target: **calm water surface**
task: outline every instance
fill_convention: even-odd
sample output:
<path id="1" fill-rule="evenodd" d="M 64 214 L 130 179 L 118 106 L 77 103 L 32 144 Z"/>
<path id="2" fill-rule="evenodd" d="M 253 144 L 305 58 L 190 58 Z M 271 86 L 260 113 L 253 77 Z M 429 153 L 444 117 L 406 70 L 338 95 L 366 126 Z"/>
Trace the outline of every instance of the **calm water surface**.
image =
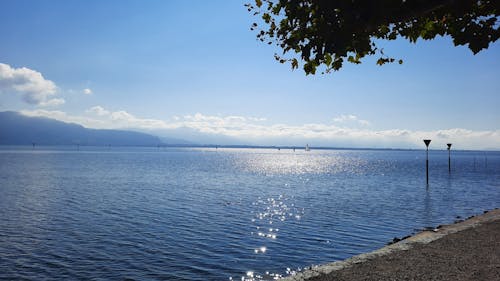
<path id="1" fill-rule="evenodd" d="M 276 274 L 283 275 L 304 267 L 342 259 L 381 247 L 394 237 L 408 235 L 424 227 L 453 222 L 458 215 L 463 218 L 500 206 L 500 152 L 452 152 L 452 174 L 448 173 L 447 151 L 430 151 L 430 186 L 425 188 L 425 151 L 373 151 L 323 150 L 301 151 L 261 149 L 217 149 L 95 148 L 24 148 L 2 147 L 0 153 L 0 279 L 142 280 L 237 280 L 272 279 Z"/>

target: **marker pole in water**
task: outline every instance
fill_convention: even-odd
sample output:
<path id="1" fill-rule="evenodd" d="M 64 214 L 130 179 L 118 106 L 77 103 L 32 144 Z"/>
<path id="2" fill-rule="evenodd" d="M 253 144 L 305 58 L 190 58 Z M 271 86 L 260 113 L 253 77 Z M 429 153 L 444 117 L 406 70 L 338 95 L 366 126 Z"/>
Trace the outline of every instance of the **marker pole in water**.
<path id="1" fill-rule="evenodd" d="M 447 143 L 447 148 L 449 156 L 448 159 L 449 173 L 451 173 L 451 148 L 452 144 L 451 143 Z"/>
<path id="2" fill-rule="evenodd" d="M 426 146 L 426 179 L 427 187 L 429 184 L 429 165 L 428 152 L 428 148 L 431 141 L 430 139 L 425 139 L 423 140 Z"/>

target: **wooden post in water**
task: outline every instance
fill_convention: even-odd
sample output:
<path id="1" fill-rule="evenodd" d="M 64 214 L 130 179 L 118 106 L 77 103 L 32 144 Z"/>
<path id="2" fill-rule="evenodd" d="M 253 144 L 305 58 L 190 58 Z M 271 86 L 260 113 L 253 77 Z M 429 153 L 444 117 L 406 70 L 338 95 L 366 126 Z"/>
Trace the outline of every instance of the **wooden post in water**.
<path id="1" fill-rule="evenodd" d="M 452 144 L 451 143 L 447 143 L 448 157 L 449 155 L 448 159 L 449 173 L 451 173 L 451 148 Z"/>
<path id="2" fill-rule="evenodd" d="M 428 152 L 428 148 L 431 141 L 430 139 L 425 139 L 423 140 L 426 146 L 426 179 L 427 187 L 429 184 L 429 165 Z"/>

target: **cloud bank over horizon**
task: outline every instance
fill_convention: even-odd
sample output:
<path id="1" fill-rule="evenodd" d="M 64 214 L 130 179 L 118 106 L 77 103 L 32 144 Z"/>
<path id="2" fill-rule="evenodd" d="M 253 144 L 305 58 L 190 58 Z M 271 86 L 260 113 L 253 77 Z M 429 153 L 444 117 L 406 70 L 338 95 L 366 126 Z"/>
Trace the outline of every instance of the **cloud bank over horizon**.
<path id="1" fill-rule="evenodd" d="M 61 121 L 80 124 L 88 128 L 105 129 L 126 129 L 143 131 L 162 136 L 173 136 L 195 142 L 203 143 L 203 136 L 212 143 L 219 140 L 221 144 L 281 145 L 301 146 L 307 143 L 314 146 L 383 148 L 423 148 L 423 138 L 429 138 L 433 140 L 430 148 L 445 147 L 445 143 L 453 143 L 455 149 L 500 149 L 500 130 L 485 130 L 477 131 L 460 128 L 454 128 L 430 131 L 419 131 L 402 129 L 380 130 L 374 130 L 369 128 L 370 121 L 360 119 L 354 115 L 343 115 L 333 118 L 331 123 L 313 123 L 297 125 L 277 124 L 266 124 L 266 118 L 241 116 L 211 116 L 200 113 L 182 116 L 174 116 L 166 120 L 138 117 L 126 111 L 112 111 L 100 106 L 95 106 L 88 109 L 81 115 L 71 115 L 62 111 L 37 109 L 20 111 L 23 115 L 53 118 Z M 196 139 L 190 139 L 189 134 L 185 134 L 186 130 L 195 133 Z M 346 122 L 353 122 L 362 126 L 346 127 Z"/>
<path id="2" fill-rule="evenodd" d="M 53 81 L 45 79 L 41 73 L 37 71 L 24 67 L 18 68 L 14 68 L 7 64 L 0 63 L 0 93 L 8 93 L 12 92 L 21 94 L 23 101 L 29 104 L 47 107 L 61 105 L 65 103 L 65 100 L 61 98 L 53 98 L 53 96 L 57 94 L 57 86 Z"/>

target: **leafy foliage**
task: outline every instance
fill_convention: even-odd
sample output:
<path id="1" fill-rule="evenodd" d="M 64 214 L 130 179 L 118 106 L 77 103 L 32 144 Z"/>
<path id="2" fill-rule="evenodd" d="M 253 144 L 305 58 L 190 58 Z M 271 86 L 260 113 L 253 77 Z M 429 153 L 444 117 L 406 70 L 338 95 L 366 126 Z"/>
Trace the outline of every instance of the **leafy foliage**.
<path id="1" fill-rule="evenodd" d="M 395 58 L 387 57 L 375 43 L 375 39 L 393 40 L 402 37 L 414 43 L 420 38 L 427 40 L 446 35 L 452 36 L 455 46 L 466 45 L 475 54 L 488 47 L 490 42 L 494 42 L 500 37 L 499 24 L 500 0 L 435 0 L 431 1 L 421 0 L 382 0 L 374 1 L 352 0 L 255 0 L 255 3 L 245 5 L 250 12 L 262 19 L 263 29 L 257 23 L 253 23 L 251 30 L 257 30 L 257 38 L 263 42 L 278 45 L 283 51 L 282 55 L 275 54 L 275 59 L 282 63 L 289 62 L 294 70 L 301 64 L 306 74 L 315 74 L 319 66 L 327 72 L 339 70 L 345 61 L 358 65 L 365 56 L 379 54 L 380 58 L 376 61 L 379 65 L 395 62 Z M 284 58 L 288 54 L 292 54 L 291 58 Z M 402 60 L 397 61 L 401 64 Z"/>

